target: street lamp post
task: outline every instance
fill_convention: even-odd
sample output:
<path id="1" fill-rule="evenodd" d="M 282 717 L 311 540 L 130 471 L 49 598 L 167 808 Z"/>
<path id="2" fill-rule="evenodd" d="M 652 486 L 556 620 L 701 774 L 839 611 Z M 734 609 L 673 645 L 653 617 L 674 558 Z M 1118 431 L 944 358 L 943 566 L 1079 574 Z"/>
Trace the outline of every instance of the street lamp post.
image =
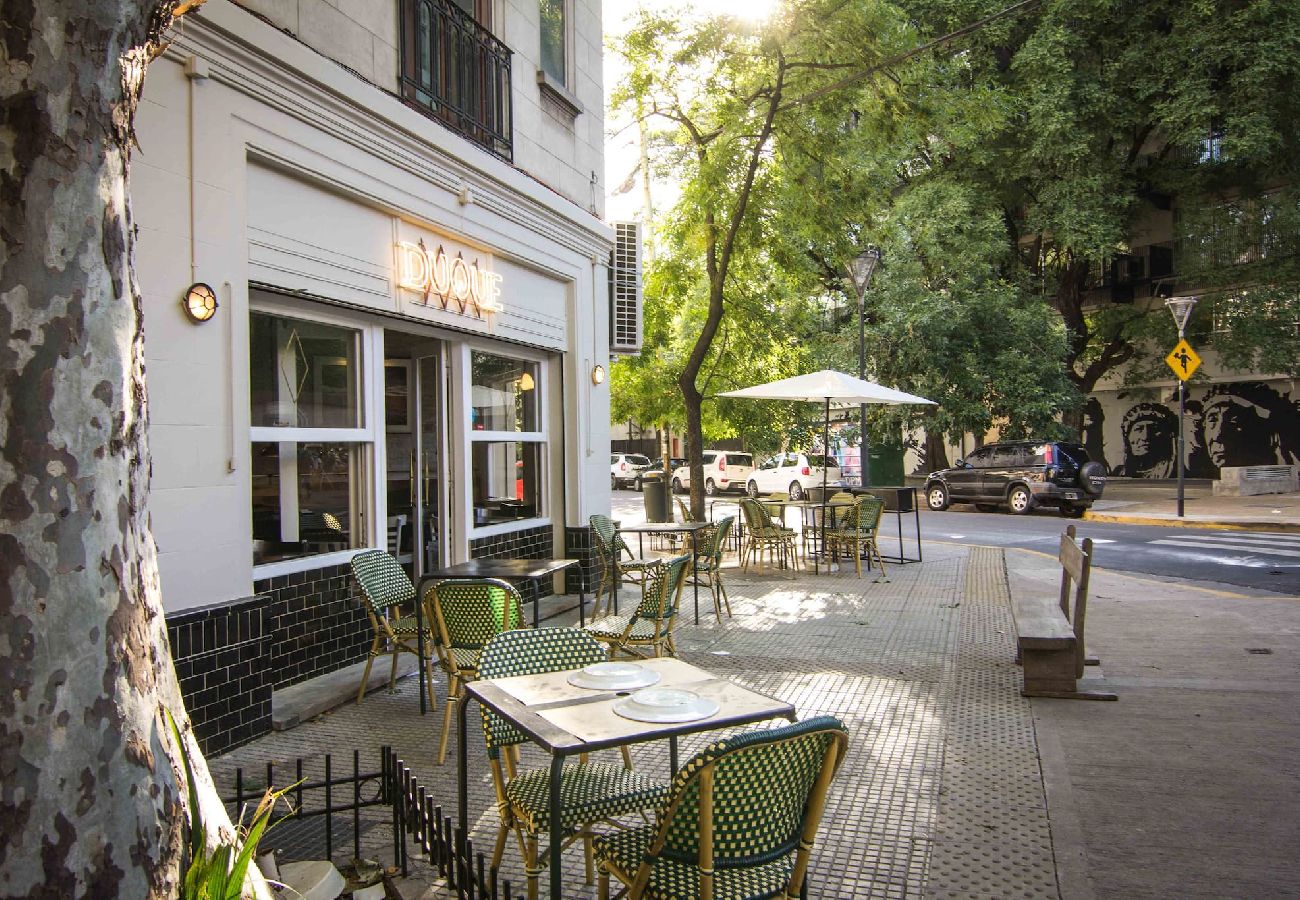
<path id="1" fill-rule="evenodd" d="M 1184 516 L 1185 496 L 1185 438 L 1186 380 L 1180 376 L 1178 385 L 1179 395 L 1179 406 L 1177 456 L 1177 514 L 1180 518 Z M 1166 300 L 1165 304 L 1173 316 L 1178 332 L 1180 342 L 1185 339 L 1185 328 L 1193 309 L 1200 297 L 1190 296 L 1188 297 L 1173 297 Z"/>
<path id="2" fill-rule="evenodd" d="M 858 305 L 859 343 L 858 377 L 865 380 L 865 294 L 875 269 L 880 261 L 881 253 L 878 248 L 871 246 L 861 252 L 849 262 L 848 271 L 857 293 Z M 860 408 L 860 465 L 862 486 L 866 487 L 870 486 L 868 457 L 867 420 L 867 406 L 864 402 Z M 829 454 L 829 447 L 824 450 Z"/>

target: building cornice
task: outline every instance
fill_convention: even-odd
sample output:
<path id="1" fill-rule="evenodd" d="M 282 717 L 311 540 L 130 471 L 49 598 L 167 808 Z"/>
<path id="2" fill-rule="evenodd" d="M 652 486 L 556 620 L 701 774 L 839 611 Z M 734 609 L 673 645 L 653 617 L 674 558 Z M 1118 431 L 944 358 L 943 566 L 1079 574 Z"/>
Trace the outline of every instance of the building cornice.
<path id="1" fill-rule="evenodd" d="M 205 60 L 211 79 L 347 144 L 487 212 L 587 258 L 603 259 L 613 243 L 612 228 L 533 178 L 417 112 L 394 97 L 297 40 L 225 0 L 213 0 L 183 20 L 165 54 L 179 64 L 192 55 Z M 398 210 L 419 219 L 417 209 Z"/>

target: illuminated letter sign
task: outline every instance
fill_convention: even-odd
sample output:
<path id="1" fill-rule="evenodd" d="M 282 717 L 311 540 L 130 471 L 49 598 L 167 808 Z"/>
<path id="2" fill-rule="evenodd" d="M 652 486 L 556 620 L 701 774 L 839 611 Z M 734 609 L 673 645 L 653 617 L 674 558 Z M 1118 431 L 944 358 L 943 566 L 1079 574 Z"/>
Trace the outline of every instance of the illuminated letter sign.
<path id="1" fill-rule="evenodd" d="M 422 294 L 424 305 L 436 305 L 447 311 L 454 303 L 456 312 L 482 318 L 485 313 L 500 312 L 501 276 L 481 268 L 477 260 L 471 263 L 465 261 L 459 254 L 451 259 L 440 245 L 436 251 L 427 251 L 422 240 L 418 245 L 400 241 L 397 245 L 399 287 Z"/>

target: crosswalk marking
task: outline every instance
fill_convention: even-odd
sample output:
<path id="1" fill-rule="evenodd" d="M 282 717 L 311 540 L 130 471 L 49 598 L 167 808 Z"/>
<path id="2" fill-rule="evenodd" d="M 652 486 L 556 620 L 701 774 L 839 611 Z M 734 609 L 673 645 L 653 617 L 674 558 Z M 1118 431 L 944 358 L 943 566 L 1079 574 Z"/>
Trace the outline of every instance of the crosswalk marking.
<path id="1" fill-rule="evenodd" d="M 1200 548 L 1229 550 L 1246 553 L 1253 553 L 1263 555 L 1300 558 L 1300 549 L 1287 549 L 1259 544 L 1230 543 L 1223 540 L 1183 539 L 1176 540 L 1166 539 L 1161 539 L 1148 542 L 1152 544 L 1190 548 Z"/>
<path id="2" fill-rule="evenodd" d="M 1221 533 L 1213 536 L 1212 540 L 1230 542 L 1291 545 L 1300 546 L 1300 534 L 1260 533 Z"/>

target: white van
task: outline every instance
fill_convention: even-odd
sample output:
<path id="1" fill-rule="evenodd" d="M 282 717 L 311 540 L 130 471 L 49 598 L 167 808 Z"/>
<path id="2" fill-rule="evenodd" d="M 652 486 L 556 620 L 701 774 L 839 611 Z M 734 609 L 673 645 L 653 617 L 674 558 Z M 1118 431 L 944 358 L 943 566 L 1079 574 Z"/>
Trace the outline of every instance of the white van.
<path id="1" fill-rule="evenodd" d="M 705 483 L 704 493 L 711 496 L 720 491 L 735 490 L 744 490 L 747 481 L 753 469 L 753 457 L 751 453 L 735 451 L 705 451 L 702 456 Z M 674 470 L 671 484 L 674 492 L 679 494 L 690 489 L 690 473 L 689 466 L 683 466 Z"/>

